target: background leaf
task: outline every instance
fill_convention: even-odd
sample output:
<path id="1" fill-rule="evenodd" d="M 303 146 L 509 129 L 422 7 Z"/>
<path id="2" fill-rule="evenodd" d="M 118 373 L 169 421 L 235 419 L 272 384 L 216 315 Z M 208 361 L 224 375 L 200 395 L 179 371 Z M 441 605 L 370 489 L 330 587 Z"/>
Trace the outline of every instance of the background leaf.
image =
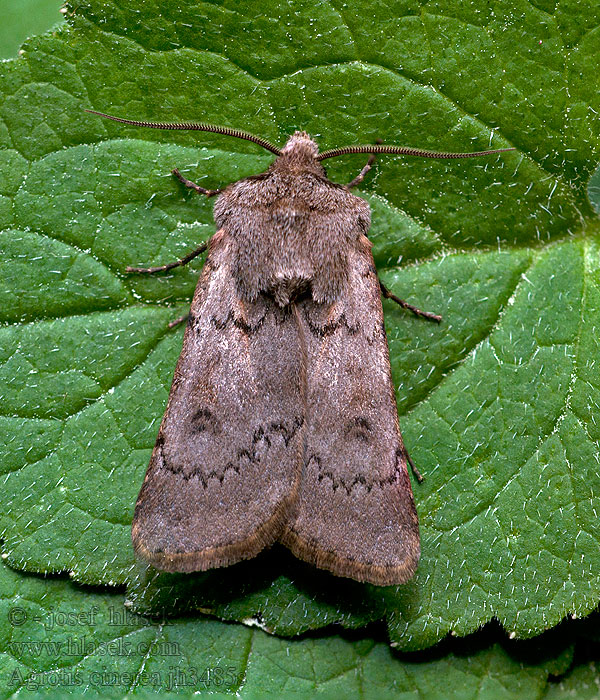
<path id="1" fill-rule="evenodd" d="M 2 8 L 3 12 L 2 21 L 0 28 L 0 58 L 14 58 L 21 44 L 27 37 L 44 32 L 51 27 L 63 21 L 63 16 L 60 12 L 62 3 L 58 0 L 4 0 Z"/>
<path id="2" fill-rule="evenodd" d="M 67 27 L 25 43 L 22 58 L 0 65 L 0 240 L 3 256 L 0 343 L 2 473 L 0 525 L 10 566 L 33 572 L 68 572 L 81 583 L 130 585 L 129 599 L 141 611 L 153 611 L 168 599 L 175 610 L 207 609 L 226 619 L 257 621 L 270 631 L 288 636 L 336 622 L 355 628 L 385 616 L 391 641 L 405 649 L 427 648 L 451 631 L 463 636 L 495 617 L 515 636 L 530 636 L 557 624 L 567 613 L 588 614 L 600 597 L 598 427 L 598 335 L 594 326 L 599 310 L 598 219 L 588 198 L 598 161 L 600 47 L 595 10 L 567 2 L 554 10 L 523 4 L 430 2 L 425 6 L 301 2 L 232 5 L 148 0 L 142 12 L 134 0 L 92 0 L 71 6 Z M 427 481 L 415 489 L 424 552 L 416 578 L 403 588 L 379 589 L 341 581 L 293 561 L 279 548 L 239 568 L 190 577 L 164 577 L 135 565 L 129 543 L 132 512 L 168 394 L 183 331 L 168 332 L 167 323 L 184 312 L 201 265 L 150 280 L 124 275 L 125 265 L 170 262 L 212 234 L 211 203 L 185 192 L 168 174 L 175 165 L 209 188 L 264 170 L 271 158 L 252 144 L 207 134 L 166 133 L 127 128 L 83 113 L 87 106 L 135 118 L 209 121 L 245 128 L 280 144 L 296 128 L 305 128 L 326 148 L 376 139 L 444 150 L 471 150 L 512 144 L 518 151 L 486 160 L 443 162 L 381 157 L 363 192 L 373 206 L 374 254 L 383 279 L 397 294 L 445 316 L 441 327 L 425 323 L 384 304 L 404 439 Z M 331 162 L 330 178 L 347 183 L 365 162 L 358 155 Z"/>
<path id="3" fill-rule="evenodd" d="M 472 639 L 450 654 L 397 654 L 384 642 L 347 634 L 290 641 L 265 634 L 261 629 L 203 619 L 170 619 L 150 621 L 130 613 L 119 593 L 100 592 L 59 580 L 25 577 L 0 566 L 0 698 L 53 694 L 60 688 L 61 695 L 110 698 L 121 698 L 125 695 L 198 697 L 203 695 L 245 698 L 303 696 L 381 698 L 441 698 L 507 700 L 520 697 L 543 698 L 554 689 L 549 677 L 565 672 L 573 658 L 573 639 L 554 639 L 541 650 L 530 645 L 496 642 L 488 634 L 487 648 L 479 649 Z M 576 673 L 586 673 L 585 667 L 564 678 L 564 688 L 569 687 Z"/>

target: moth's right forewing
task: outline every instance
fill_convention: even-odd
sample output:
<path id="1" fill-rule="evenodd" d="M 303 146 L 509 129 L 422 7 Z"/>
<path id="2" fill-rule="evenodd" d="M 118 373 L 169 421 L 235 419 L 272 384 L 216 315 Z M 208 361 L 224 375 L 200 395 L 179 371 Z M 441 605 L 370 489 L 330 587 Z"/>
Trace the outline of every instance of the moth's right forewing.
<path id="1" fill-rule="evenodd" d="M 359 245 L 348 253 L 350 274 L 346 292 L 330 307 L 307 300 L 300 305 L 301 328 L 306 339 L 308 374 L 305 463 L 295 515 L 280 539 L 296 556 L 335 574 L 380 585 L 402 584 L 415 574 L 420 552 L 418 520 L 408 474 L 406 456 L 400 432 L 383 317 L 379 283 L 368 241 L 362 236 Z"/>
<path id="2" fill-rule="evenodd" d="M 230 267 L 232 241 L 223 229 L 213 237 L 209 254 L 194 299 L 166 410 L 135 511 L 132 533 L 135 552 L 155 567 L 167 571 L 187 571 L 204 570 L 251 558 L 278 538 L 293 509 L 299 486 L 303 449 L 305 385 L 297 322 L 289 310 L 281 309 L 260 299 L 252 304 L 240 301 Z"/>

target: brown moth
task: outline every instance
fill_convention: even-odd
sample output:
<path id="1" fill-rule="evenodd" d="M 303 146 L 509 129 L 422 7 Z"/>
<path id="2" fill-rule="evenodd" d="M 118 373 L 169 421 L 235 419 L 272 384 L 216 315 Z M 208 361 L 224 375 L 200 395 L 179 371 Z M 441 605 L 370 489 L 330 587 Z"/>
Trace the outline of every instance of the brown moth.
<path id="1" fill-rule="evenodd" d="M 391 294 L 379 281 L 367 236 L 370 224 L 370 206 L 349 190 L 362 181 L 378 152 L 441 158 L 462 158 L 498 153 L 507 149 L 470 153 L 440 153 L 387 145 L 352 146 L 319 153 L 317 144 L 304 132 L 295 132 L 282 149 L 248 133 L 206 124 L 169 124 L 132 121 L 92 112 L 125 124 L 163 129 L 191 129 L 216 132 L 254 141 L 278 156 L 265 173 L 241 179 L 222 190 L 207 190 L 172 172 L 187 186 L 209 196 L 219 194 L 213 211 L 218 230 L 208 244 L 208 254 L 193 300 L 165 414 L 135 510 L 132 532 L 135 553 L 156 568 L 171 572 L 190 572 L 230 565 L 253 556 L 278 541 L 301 559 L 336 575 L 380 585 L 402 584 L 414 576 L 420 553 L 419 526 L 407 468 L 408 457 L 400 433 L 381 303 L 381 293 L 418 315 L 439 321 L 441 317 L 421 311 Z M 362 172 L 347 186 L 329 181 L 322 160 L 349 153 L 372 153 Z M 160 272 L 188 262 L 207 248 L 205 244 L 178 262 L 156 268 L 127 268 L 136 272 Z"/>

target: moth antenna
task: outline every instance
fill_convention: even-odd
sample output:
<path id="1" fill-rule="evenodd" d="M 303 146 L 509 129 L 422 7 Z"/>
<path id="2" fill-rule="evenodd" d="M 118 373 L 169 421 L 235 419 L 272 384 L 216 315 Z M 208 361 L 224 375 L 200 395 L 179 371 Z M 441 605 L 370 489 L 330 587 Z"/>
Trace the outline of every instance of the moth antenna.
<path id="1" fill-rule="evenodd" d="M 243 131 L 223 126 L 192 122 L 190 123 L 173 123 L 151 122 L 132 120 L 122 118 L 110 115 L 93 110 L 85 109 L 86 112 L 100 116 L 114 121 L 133 126 L 144 127 L 156 129 L 173 130 L 194 130 L 210 132 L 229 136 L 254 142 L 278 156 L 281 155 L 281 150 L 273 145 L 265 139 Z"/>
<path id="2" fill-rule="evenodd" d="M 439 152 L 399 146 L 380 144 L 362 145 L 350 146 L 328 150 L 323 152 L 316 156 L 316 160 L 320 161 L 330 158 L 348 154 L 355 154 L 359 153 L 372 154 L 390 154 L 407 155 L 428 158 L 448 159 L 469 158 L 494 154 L 516 150 L 514 147 L 466 153 L 444 152 Z"/>

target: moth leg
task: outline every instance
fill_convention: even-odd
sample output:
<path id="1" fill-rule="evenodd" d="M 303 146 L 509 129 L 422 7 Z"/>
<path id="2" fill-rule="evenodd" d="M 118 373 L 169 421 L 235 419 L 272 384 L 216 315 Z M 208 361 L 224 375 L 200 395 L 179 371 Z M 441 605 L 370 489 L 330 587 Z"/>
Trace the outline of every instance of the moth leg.
<path id="1" fill-rule="evenodd" d="M 372 166 L 376 159 L 376 155 L 372 153 L 369 157 L 367 162 L 358 175 L 349 183 L 346 186 L 347 189 L 351 189 L 361 183 L 364 179 L 366 175 L 370 170 Z M 376 139 L 376 143 L 378 144 L 382 143 L 382 139 Z"/>
<path id="2" fill-rule="evenodd" d="M 414 464 L 408 452 L 404 446 L 404 453 L 407 461 L 415 477 L 420 484 L 424 481 L 424 477 L 420 473 Z"/>
<path id="3" fill-rule="evenodd" d="M 218 189 L 212 190 L 206 189 L 187 179 L 183 176 L 177 168 L 172 170 L 172 174 L 183 184 L 187 187 L 194 190 L 199 193 L 205 195 L 209 197 L 215 196 L 223 191 L 222 189 Z"/>
<path id="4" fill-rule="evenodd" d="M 188 320 L 191 314 L 187 313 L 170 322 L 168 325 L 169 328 L 173 328 Z"/>
<path id="5" fill-rule="evenodd" d="M 207 243 L 203 243 L 202 245 L 178 261 L 161 266 L 145 268 L 131 267 L 126 267 L 126 272 L 151 274 L 166 271 L 176 267 L 185 265 L 188 263 L 207 249 L 208 245 Z"/>
<path id="6" fill-rule="evenodd" d="M 346 186 L 347 189 L 351 189 L 356 186 L 360 184 L 364 179 L 366 175 L 370 170 L 376 158 L 376 157 L 373 153 L 369 158 L 366 164 L 362 169 L 358 175 L 349 183 Z"/>
<path id="7" fill-rule="evenodd" d="M 399 304 L 401 307 L 410 311 L 415 315 L 421 317 L 440 323 L 442 320 L 441 316 L 431 312 L 423 311 L 394 295 L 391 291 L 386 288 L 384 284 L 380 281 L 381 292 L 384 298 L 389 299 Z"/>

